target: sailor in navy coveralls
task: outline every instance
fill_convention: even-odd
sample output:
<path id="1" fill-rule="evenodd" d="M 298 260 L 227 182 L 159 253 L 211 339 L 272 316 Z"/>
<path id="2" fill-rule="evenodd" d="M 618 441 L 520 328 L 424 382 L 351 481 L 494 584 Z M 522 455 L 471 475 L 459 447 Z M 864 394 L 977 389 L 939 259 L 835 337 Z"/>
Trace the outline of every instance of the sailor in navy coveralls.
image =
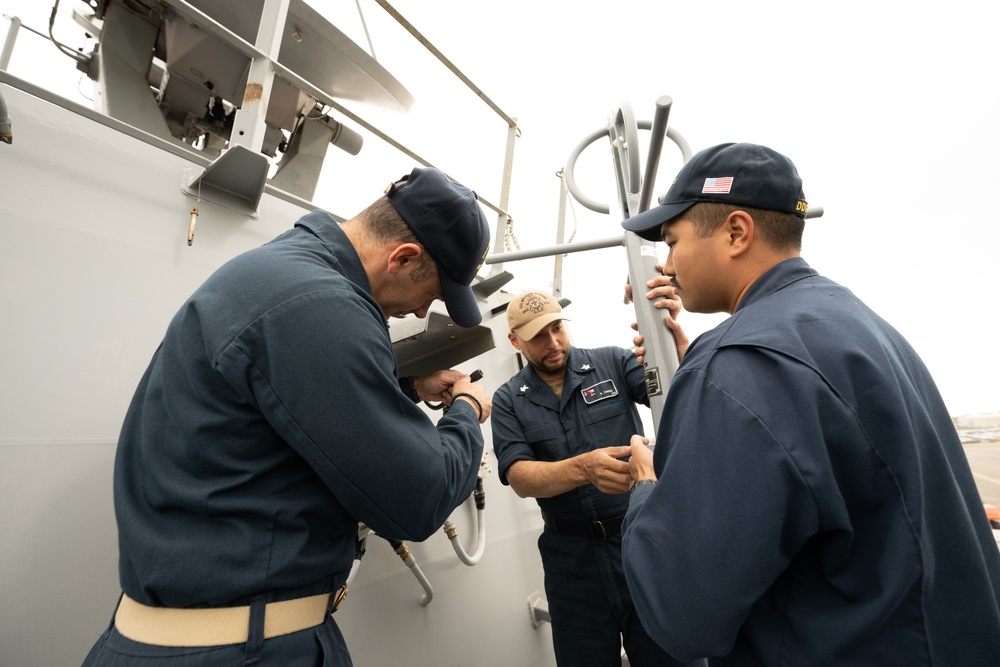
<path id="1" fill-rule="evenodd" d="M 545 586 L 557 663 L 563 667 L 620 666 L 622 643 L 632 666 L 679 665 L 648 637 L 636 615 L 622 570 L 620 525 L 628 506 L 632 479 L 626 461 L 629 437 L 643 428 L 635 404 L 649 405 L 642 370 L 632 352 L 612 346 L 586 350 L 570 346 L 561 306 L 550 294 L 532 290 L 516 296 L 508 306 L 509 339 L 530 363 L 495 392 L 491 429 L 502 483 L 510 485 L 521 497 L 536 497 L 545 526 L 538 543 L 545 575 Z"/>
<path id="2" fill-rule="evenodd" d="M 722 144 L 697 153 L 681 170 L 660 206 L 625 221 L 622 226 L 651 240 L 663 239 L 670 249 L 664 269 L 691 312 L 727 312 L 732 316 L 690 344 L 670 387 L 652 455 L 635 435 L 629 467 L 637 479 L 657 482 L 638 486 L 624 523 L 624 569 L 642 621 L 655 640 L 677 657 L 708 655 L 712 665 L 768 667 L 879 665 L 951 667 L 1000 666 L 1000 557 L 965 455 L 948 411 L 925 365 L 900 333 L 862 303 L 850 290 L 818 274 L 799 255 L 807 207 L 796 168 L 786 156 L 754 144 Z"/>
<path id="3" fill-rule="evenodd" d="M 480 426 L 492 406 L 484 390 L 458 371 L 441 371 L 422 378 L 399 379 L 386 319 L 412 313 L 424 318 L 432 300 L 443 298 L 453 320 L 460 326 L 476 326 L 482 317 L 470 286 L 488 248 L 489 231 L 474 193 L 432 169 L 415 169 L 355 218 L 340 225 L 325 212 L 311 212 L 278 238 L 227 262 L 194 293 L 174 317 L 135 394 L 121 431 L 114 474 L 114 499 L 119 531 L 121 599 L 112 624 L 94 646 L 84 665 L 268 665 L 278 667 L 350 666 L 352 662 L 331 611 L 354 563 L 359 521 L 388 538 L 421 540 L 432 534 L 473 491 L 485 441 Z M 444 401 L 452 407 L 435 425 L 416 404 L 418 399 Z"/>

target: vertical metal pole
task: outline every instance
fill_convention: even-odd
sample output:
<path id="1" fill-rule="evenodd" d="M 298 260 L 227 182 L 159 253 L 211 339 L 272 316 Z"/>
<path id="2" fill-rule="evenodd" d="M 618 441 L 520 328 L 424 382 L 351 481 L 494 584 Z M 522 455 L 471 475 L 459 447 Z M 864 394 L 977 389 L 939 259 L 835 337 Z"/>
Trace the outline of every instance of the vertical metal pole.
<path id="1" fill-rule="evenodd" d="M 568 194 L 568 189 L 565 179 L 565 170 L 560 170 L 558 176 L 560 191 L 557 222 L 556 241 L 557 246 L 564 244 L 566 205 Z M 562 298 L 562 279 L 563 253 L 556 253 L 554 257 L 552 291 L 553 296 L 558 300 Z"/>
<path id="2" fill-rule="evenodd" d="M 285 24 L 290 0 L 265 0 L 257 35 L 256 46 L 266 57 L 254 58 L 251 64 L 245 93 L 242 105 L 237 111 L 230 140 L 231 144 L 242 145 L 256 154 L 262 151 L 265 131 L 264 121 L 273 84 L 274 70 L 271 65 L 271 60 L 277 60 L 278 53 Z"/>
<path id="3" fill-rule="evenodd" d="M 673 333 L 662 322 L 664 315 L 644 296 L 647 279 L 657 274 L 656 266 L 658 260 L 656 243 L 645 240 L 631 232 L 625 232 L 625 245 L 629 269 L 629 281 L 633 288 L 633 301 L 639 333 L 643 335 L 646 352 L 644 360 L 646 386 L 655 429 L 659 424 L 669 384 L 679 364 Z M 652 184 L 641 183 L 636 193 L 626 188 L 622 164 L 629 164 L 628 156 L 620 154 L 629 150 L 639 150 L 637 146 L 630 146 L 615 154 L 616 170 L 627 207 L 627 218 L 637 214 L 649 203 L 643 204 L 640 193 L 651 193 Z M 669 111 L 670 98 L 660 98 L 658 102 L 657 119 L 661 141 L 651 143 L 662 151 L 662 136 L 666 131 L 666 115 Z M 623 106 L 610 126 L 613 137 L 615 129 L 627 131 L 629 127 L 616 127 L 615 123 L 621 120 L 621 126 L 634 122 Z M 659 156 L 650 155 L 647 167 L 658 162 Z M 649 181 L 651 177 L 648 168 L 643 181 Z"/>
<path id="4" fill-rule="evenodd" d="M 652 302 L 645 297 L 647 279 L 657 274 L 656 265 L 658 261 L 655 243 L 643 239 L 632 232 L 625 232 L 625 246 L 628 259 L 630 283 L 633 287 L 633 301 L 639 333 L 643 336 L 646 353 L 644 360 L 646 383 L 653 419 L 654 429 L 658 426 L 669 384 L 679 365 L 675 341 L 672 333 L 663 322 L 664 314 L 655 308 Z"/>
<path id="5" fill-rule="evenodd" d="M 508 128 L 505 157 L 499 202 L 498 207 L 501 211 L 498 215 L 493 248 L 494 253 L 502 253 L 504 249 L 504 239 L 509 216 L 508 212 L 509 196 L 512 174 L 513 155 L 518 129 L 515 118 Z M 492 265 L 490 276 L 503 271 L 503 263 Z"/>
<path id="6" fill-rule="evenodd" d="M 5 70 L 7 69 L 17 35 L 21 25 L 21 20 L 16 16 L 10 18 L 10 24 L 2 52 L 0 52 L 0 70 Z"/>
<path id="7" fill-rule="evenodd" d="M 670 109 L 672 105 L 672 99 L 668 96 L 661 96 L 655 103 L 656 108 L 651 130 L 651 135 L 646 167 L 644 174 L 639 201 L 639 213 L 649 209 L 652 199 L 652 192 L 667 129 L 667 125 Z"/>

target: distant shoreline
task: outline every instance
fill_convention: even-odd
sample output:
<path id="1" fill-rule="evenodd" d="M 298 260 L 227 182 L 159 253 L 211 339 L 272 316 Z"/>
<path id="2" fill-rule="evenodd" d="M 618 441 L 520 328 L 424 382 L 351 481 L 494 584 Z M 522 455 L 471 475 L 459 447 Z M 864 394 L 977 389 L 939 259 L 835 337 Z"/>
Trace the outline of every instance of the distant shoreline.
<path id="1" fill-rule="evenodd" d="M 966 415 L 953 418 L 953 422 L 959 434 L 960 439 L 963 444 L 987 443 L 1000 442 L 1000 414 Z"/>

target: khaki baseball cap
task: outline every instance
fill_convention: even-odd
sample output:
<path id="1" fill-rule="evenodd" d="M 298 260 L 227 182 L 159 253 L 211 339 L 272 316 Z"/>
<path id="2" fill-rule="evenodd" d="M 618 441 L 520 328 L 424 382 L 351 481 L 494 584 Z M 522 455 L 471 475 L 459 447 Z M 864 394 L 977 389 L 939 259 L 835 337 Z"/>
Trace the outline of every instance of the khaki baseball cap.
<path id="1" fill-rule="evenodd" d="M 510 330 L 523 340 L 529 340 L 535 337 L 541 329 L 553 321 L 562 320 L 569 320 L 563 315 L 561 306 L 552 295 L 538 290 L 529 290 L 521 293 L 509 302 L 507 309 L 507 319 Z"/>

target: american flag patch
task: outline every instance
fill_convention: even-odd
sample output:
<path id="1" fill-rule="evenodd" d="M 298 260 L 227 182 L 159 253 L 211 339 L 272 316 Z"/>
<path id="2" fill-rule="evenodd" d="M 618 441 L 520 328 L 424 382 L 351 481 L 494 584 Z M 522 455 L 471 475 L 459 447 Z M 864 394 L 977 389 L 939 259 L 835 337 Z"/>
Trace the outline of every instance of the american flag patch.
<path id="1" fill-rule="evenodd" d="M 733 177 L 724 177 L 720 178 L 706 178 L 703 186 L 702 193 L 708 193 L 729 194 L 733 181 Z"/>

